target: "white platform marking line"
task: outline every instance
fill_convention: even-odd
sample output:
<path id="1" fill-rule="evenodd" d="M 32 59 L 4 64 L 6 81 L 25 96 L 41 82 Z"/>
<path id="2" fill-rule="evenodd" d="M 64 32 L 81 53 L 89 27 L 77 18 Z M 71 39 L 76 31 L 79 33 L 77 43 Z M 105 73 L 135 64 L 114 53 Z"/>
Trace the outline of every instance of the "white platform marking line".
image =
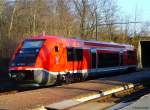
<path id="1" fill-rule="evenodd" d="M 85 97 L 79 98 L 75 100 L 82 102 L 88 101 L 94 99 L 99 98 L 103 96 L 110 95 L 110 94 L 118 92 L 129 89 L 134 87 L 134 85 L 132 84 L 129 84 L 125 85 L 125 86 L 114 89 L 102 92 L 103 93 L 99 93 Z"/>
<path id="2" fill-rule="evenodd" d="M 45 108 L 59 109 L 63 109 L 68 108 L 72 106 L 80 104 L 81 102 L 75 100 L 70 99 L 66 100 L 59 102 L 51 104 Z"/>
<path id="3" fill-rule="evenodd" d="M 89 96 L 76 99 L 74 100 L 81 102 L 81 103 L 87 101 L 101 97 L 101 94 L 97 93 L 98 94 L 91 95 Z"/>
<path id="4" fill-rule="evenodd" d="M 45 108 L 58 109 L 64 109 L 77 105 L 87 101 L 102 97 L 103 96 L 109 95 L 114 93 L 129 89 L 134 87 L 134 85 L 132 84 L 127 84 L 118 88 L 102 92 L 103 93 L 97 93 L 96 95 L 96 93 L 89 96 L 89 95 L 85 97 L 80 98 L 76 98 L 70 99 L 55 103 L 51 104 Z"/>

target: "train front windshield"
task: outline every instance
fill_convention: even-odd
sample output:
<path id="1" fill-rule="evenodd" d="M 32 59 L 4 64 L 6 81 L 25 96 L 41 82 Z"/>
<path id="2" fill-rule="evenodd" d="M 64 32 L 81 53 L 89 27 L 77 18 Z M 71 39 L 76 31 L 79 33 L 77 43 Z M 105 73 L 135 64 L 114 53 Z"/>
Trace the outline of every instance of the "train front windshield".
<path id="1" fill-rule="evenodd" d="M 44 41 L 42 40 L 28 40 L 23 43 L 23 47 L 21 48 L 41 48 L 43 44 Z"/>
<path id="2" fill-rule="evenodd" d="M 44 42 L 44 40 L 25 40 L 23 43 L 22 47 L 16 54 L 16 55 L 15 59 L 11 62 L 10 66 L 33 66 L 35 64 L 37 56 L 39 53 L 42 46 Z"/>

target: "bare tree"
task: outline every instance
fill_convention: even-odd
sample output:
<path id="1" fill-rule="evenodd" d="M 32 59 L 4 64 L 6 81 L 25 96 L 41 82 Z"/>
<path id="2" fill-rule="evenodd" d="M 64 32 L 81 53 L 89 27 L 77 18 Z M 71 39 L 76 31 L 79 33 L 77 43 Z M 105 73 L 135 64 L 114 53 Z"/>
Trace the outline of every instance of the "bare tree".
<path id="1" fill-rule="evenodd" d="M 150 22 L 145 22 L 141 28 L 139 35 L 140 33 L 140 35 L 145 37 L 150 36 Z"/>
<path id="2" fill-rule="evenodd" d="M 114 2 L 116 1 L 112 0 L 107 0 L 107 2 L 104 2 L 104 7 L 106 8 L 103 8 L 105 23 L 110 25 L 106 25 L 108 34 L 109 40 L 113 40 L 113 36 L 114 38 L 113 34 L 114 30 L 115 32 L 115 27 L 114 23 L 116 19 L 116 14 L 117 10 L 116 6 L 117 7 L 115 3 Z"/>
<path id="3" fill-rule="evenodd" d="M 77 0 L 73 0 L 73 2 L 75 6 L 76 12 L 77 10 L 77 15 L 79 16 L 80 22 L 79 20 L 80 24 L 80 37 L 83 38 L 84 38 L 85 32 L 85 27 L 86 19 L 88 12 L 88 0 L 80 0 L 82 1 Z"/>
<path id="4" fill-rule="evenodd" d="M 18 0 L 16 0 L 15 3 L 15 5 L 13 9 L 11 17 L 10 24 L 8 32 L 8 37 L 9 39 L 11 35 L 11 31 L 13 27 L 14 17 L 16 11 Z"/>
<path id="5" fill-rule="evenodd" d="M 0 42 L 2 42 L 0 47 L 3 52 L 3 53 L 7 53 L 3 56 L 9 56 L 16 47 L 17 43 L 21 40 L 27 37 L 29 37 L 33 35 L 37 35 L 41 34 L 44 30 L 47 34 L 63 36 L 67 37 L 72 36 L 79 36 L 83 39 L 95 39 L 96 35 L 98 40 L 103 37 L 97 37 L 100 36 L 107 36 L 107 37 L 111 34 L 116 30 L 115 25 L 107 26 L 102 25 L 100 24 L 107 23 L 113 23 L 115 20 L 116 12 L 115 8 L 116 8 L 114 0 L 12 0 L 14 1 L 8 0 L 0 0 Z M 109 32 L 109 35 L 105 34 Z M 9 48 L 9 47 L 14 47 L 10 49 Z M 10 43 L 8 45 L 8 42 L 12 42 Z"/>
<path id="6" fill-rule="evenodd" d="M 58 25 L 57 29 L 58 28 L 57 30 L 60 32 L 57 32 L 61 35 L 63 35 L 67 37 L 67 36 L 71 36 L 72 32 L 73 34 L 73 30 L 74 22 L 73 24 L 74 20 L 73 15 L 71 13 L 70 8 L 71 8 L 70 6 L 71 4 L 69 0 L 57 0 L 57 6 L 56 10 L 57 16 L 57 27 Z"/>

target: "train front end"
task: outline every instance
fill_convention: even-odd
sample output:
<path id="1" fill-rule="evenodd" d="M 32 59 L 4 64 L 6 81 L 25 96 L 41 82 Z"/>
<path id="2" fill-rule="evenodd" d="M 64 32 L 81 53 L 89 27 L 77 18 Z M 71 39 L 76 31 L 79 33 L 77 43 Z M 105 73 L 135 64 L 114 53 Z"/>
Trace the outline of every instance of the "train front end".
<path id="1" fill-rule="evenodd" d="M 49 73 L 47 69 L 45 69 L 46 61 L 43 60 L 46 59 L 47 55 L 46 57 L 44 50 L 45 46 L 45 39 L 29 39 L 24 41 L 23 41 L 15 53 L 10 63 L 9 70 L 9 75 L 10 79 L 20 84 L 32 84 L 47 85 L 51 85 L 55 83 L 55 82 L 56 77 Z"/>

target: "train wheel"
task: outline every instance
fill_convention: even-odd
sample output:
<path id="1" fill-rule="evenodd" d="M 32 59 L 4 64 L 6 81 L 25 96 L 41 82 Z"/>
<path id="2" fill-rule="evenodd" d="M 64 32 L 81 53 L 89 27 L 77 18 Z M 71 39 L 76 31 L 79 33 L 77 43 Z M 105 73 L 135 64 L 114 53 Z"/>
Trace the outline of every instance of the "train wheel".
<path id="1" fill-rule="evenodd" d="M 83 81 L 83 77 L 81 73 L 79 76 L 79 80 L 80 82 Z"/>
<path id="2" fill-rule="evenodd" d="M 82 74 L 78 73 L 74 76 L 77 76 L 75 78 L 76 82 L 81 82 L 83 79 Z"/>
<path id="3" fill-rule="evenodd" d="M 77 75 L 75 74 L 73 74 L 73 82 L 76 82 L 77 78 Z"/>
<path id="4" fill-rule="evenodd" d="M 63 76 L 60 74 L 57 75 L 56 85 L 62 85 L 62 84 L 64 80 Z"/>
<path id="5" fill-rule="evenodd" d="M 69 73 L 68 72 L 65 76 L 65 82 L 68 84 L 72 83 L 71 82 L 71 74 Z"/>

